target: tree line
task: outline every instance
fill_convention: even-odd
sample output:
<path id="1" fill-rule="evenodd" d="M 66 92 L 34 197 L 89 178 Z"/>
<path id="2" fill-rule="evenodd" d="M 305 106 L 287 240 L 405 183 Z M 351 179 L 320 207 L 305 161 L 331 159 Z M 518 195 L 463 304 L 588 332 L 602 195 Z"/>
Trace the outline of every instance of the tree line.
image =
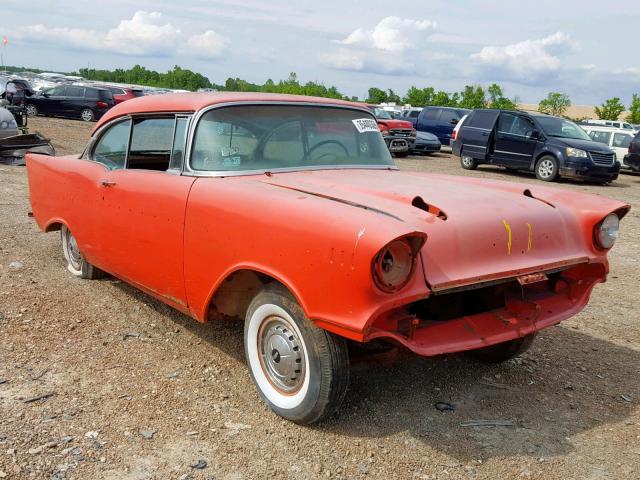
<path id="1" fill-rule="evenodd" d="M 291 73 L 287 79 L 276 82 L 269 78 L 264 84 L 252 83 L 242 79 L 229 77 L 223 84 L 215 84 L 202 74 L 176 66 L 165 73 L 147 69 L 139 64 L 131 68 L 110 70 L 103 69 L 83 68 L 68 74 L 81 76 L 89 80 L 140 85 L 153 87 L 194 91 L 200 89 L 213 89 L 221 91 L 261 92 L 316 96 L 358 101 L 358 97 L 344 95 L 334 86 L 326 86 L 319 82 L 310 81 L 303 84 L 298 79 L 296 73 Z M 490 108 L 514 110 L 519 102 L 518 97 L 507 98 L 501 85 L 494 83 L 485 89 L 480 85 L 468 85 L 458 92 L 448 92 L 430 87 L 421 87 L 411 86 L 404 96 L 397 95 L 392 89 L 369 88 L 365 102 L 376 104 L 385 103 L 408 104 L 419 107 L 430 106 L 446 106 L 472 109 L 479 108 Z M 551 92 L 538 105 L 538 111 L 557 116 L 564 116 L 571 104 L 570 96 L 559 92 Z M 616 120 L 625 111 L 625 107 L 618 96 L 607 100 L 595 108 L 595 112 L 599 119 Z M 628 109 L 629 113 L 625 120 L 636 124 L 640 123 L 640 95 L 634 94 Z M 41 69 L 6 66 L 5 71 L 12 72 L 28 71 L 40 74 Z"/>

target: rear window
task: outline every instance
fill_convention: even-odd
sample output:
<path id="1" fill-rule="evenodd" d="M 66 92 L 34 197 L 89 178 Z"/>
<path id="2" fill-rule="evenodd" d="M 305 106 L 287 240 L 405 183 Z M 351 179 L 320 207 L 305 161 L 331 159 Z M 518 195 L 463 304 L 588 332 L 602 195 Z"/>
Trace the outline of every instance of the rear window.
<path id="1" fill-rule="evenodd" d="M 107 90 L 98 90 L 99 99 L 109 101 L 113 101 L 113 93 Z"/>
<path id="2" fill-rule="evenodd" d="M 499 111 L 476 110 L 477 111 L 472 112 L 469 117 L 465 123 L 466 126 L 468 126 L 490 130 L 493 129 L 496 120 L 499 113 Z"/>
<path id="3" fill-rule="evenodd" d="M 130 92 L 134 95 L 132 96 L 139 97 L 144 96 L 144 92 L 141 90 L 133 90 Z"/>
<path id="4" fill-rule="evenodd" d="M 260 105 L 256 106 L 239 106 L 214 109 L 203 115 L 197 126 L 191 154 L 191 165 L 194 170 L 217 171 L 233 171 L 268 170 L 281 168 L 292 169 L 312 167 L 376 166 L 387 167 L 394 165 L 374 118 L 363 111 L 342 108 L 307 106 L 281 106 Z"/>

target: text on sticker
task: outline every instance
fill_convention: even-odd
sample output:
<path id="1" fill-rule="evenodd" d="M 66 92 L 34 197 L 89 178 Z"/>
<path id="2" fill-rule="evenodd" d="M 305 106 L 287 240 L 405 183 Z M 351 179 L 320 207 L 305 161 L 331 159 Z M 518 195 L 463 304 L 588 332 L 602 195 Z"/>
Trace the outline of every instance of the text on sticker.
<path id="1" fill-rule="evenodd" d="M 376 121 L 370 118 L 363 118 L 361 119 L 353 119 L 352 121 L 359 133 L 374 132 L 379 132 L 378 125 Z"/>

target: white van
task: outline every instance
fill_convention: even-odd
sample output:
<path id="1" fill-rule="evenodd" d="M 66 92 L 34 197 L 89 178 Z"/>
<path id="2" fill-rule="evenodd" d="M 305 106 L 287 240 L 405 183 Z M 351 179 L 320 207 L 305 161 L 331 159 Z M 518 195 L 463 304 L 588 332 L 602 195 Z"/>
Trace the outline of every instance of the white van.
<path id="1" fill-rule="evenodd" d="M 588 125 L 598 125 L 621 129 L 637 131 L 637 129 L 631 124 L 627 122 L 622 121 L 606 120 L 594 119 L 590 119 L 583 122 Z"/>
<path id="2" fill-rule="evenodd" d="M 634 130 L 604 126 L 580 125 L 592 139 L 592 140 L 606 145 L 614 151 L 617 159 L 621 164 L 623 168 L 629 168 L 624 162 L 624 158 L 628 151 L 629 146 L 635 135 Z"/>

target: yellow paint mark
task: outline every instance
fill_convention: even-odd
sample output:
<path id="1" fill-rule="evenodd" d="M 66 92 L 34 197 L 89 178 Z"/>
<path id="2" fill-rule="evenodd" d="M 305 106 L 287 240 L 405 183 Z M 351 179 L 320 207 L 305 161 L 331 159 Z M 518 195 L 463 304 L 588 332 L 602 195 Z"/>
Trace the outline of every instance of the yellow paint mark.
<path id="1" fill-rule="evenodd" d="M 526 223 L 526 224 L 528 228 L 528 242 L 527 251 L 531 251 L 532 249 L 532 227 L 530 223 Z"/>
<path id="2" fill-rule="evenodd" d="M 505 220 L 503 220 L 503 223 L 508 236 L 507 243 L 508 255 L 511 255 L 512 241 L 512 231 L 509 223 Z"/>

